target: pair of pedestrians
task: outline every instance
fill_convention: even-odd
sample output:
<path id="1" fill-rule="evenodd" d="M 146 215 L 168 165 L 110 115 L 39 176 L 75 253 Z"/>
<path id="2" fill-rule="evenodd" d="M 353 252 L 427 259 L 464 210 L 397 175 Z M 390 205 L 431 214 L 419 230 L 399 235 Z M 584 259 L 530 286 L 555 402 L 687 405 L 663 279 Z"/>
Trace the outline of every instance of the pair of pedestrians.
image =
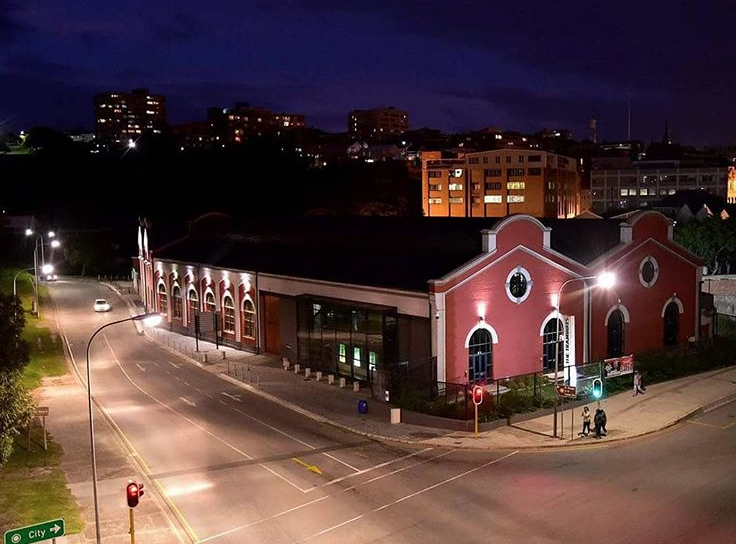
<path id="1" fill-rule="evenodd" d="M 594 425 L 595 431 L 595 438 L 599 439 L 603 436 L 607 435 L 606 425 L 607 423 L 607 417 L 604 410 L 600 408 L 597 408 L 594 416 L 592 415 L 588 406 L 585 406 L 582 413 L 583 425 L 582 431 L 579 434 L 579 436 L 588 436 L 591 432 L 591 420 Z"/>

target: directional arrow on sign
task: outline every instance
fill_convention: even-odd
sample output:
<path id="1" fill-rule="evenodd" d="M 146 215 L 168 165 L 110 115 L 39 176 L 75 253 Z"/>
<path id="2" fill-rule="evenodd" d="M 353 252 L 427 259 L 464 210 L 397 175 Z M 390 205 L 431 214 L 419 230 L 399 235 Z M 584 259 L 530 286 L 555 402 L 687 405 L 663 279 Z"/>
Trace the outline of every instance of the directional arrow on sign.
<path id="1" fill-rule="evenodd" d="M 49 529 L 49 530 L 55 534 L 61 530 L 61 528 L 60 526 L 55 524 L 54 526 Z"/>

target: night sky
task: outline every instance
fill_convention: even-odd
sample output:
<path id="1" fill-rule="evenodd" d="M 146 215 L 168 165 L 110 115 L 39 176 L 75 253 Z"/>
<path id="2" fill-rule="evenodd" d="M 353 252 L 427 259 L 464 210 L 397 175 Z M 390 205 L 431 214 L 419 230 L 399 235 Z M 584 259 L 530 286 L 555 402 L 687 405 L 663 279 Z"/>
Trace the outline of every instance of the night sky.
<path id="1" fill-rule="evenodd" d="M 544 128 L 569 128 L 578 140 L 589 136 L 588 118 L 596 116 L 600 141 L 626 138 L 627 97 L 632 97 L 632 138 L 660 140 L 666 118 L 674 141 L 698 145 L 736 143 L 736 0 L 648 0 L 607 2 L 560 0 L 480 0 L 433 1 L 375 0 L 371 2 L 284 0 L 279 2 L 235 0 L 124 0 L 0 0 L 0 121 L 5 129 L 18 130 L 35 125 L 93 128 L 93 96 L 96 92 L 144 87 L 167 96 L 169 123 L 204 119 L 206 106 L 228 106 L 239 100 L 281 111 L 306 114 L 308 125 L 332 131 L 345 131 L 348 110 L 392 105 L 409 111 L 411 128 L 429 126 L 452 132 L 491 126 L 530 132 Z"/>

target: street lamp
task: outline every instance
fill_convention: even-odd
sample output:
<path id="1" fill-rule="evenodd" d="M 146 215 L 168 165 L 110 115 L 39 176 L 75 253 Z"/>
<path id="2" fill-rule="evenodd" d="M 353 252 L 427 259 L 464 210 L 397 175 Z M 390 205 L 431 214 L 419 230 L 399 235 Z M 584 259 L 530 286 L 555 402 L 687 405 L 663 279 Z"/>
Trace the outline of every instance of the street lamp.
<path id="1" fill-rule="evenodd" d="M 94 426 L 92 405 L 91 382 L 90 348 L 92 341 L 98 333 L 107 327 L 129 321 L 141 321 L 147 326 L 154 326 L 161 322 L 162 316 L 156 313 L 148 313 L 110 322 L 98 328 L 92 335 L 87 345 L 86 352 L 86 364 L 89 422 L 89 427 L 92 463 L 93 494 L 95 515 L 96 537 L 97 544 L 101 544 L 101 538 L 99 516 L 97 481 L 96 454 L 94 435 Z"/>
<path id="2" fill-rule="evenodd" d="M 61 244 L 59 240 L 55 239 L 50 242 L 44 242 L 43 235 L 39 233 L 36 236 L 34 248 L 34 271 L 35 301 L 36 317 L 40 319 L 40 310 L 38 288 L 38 283 L 39 279 L 38 274 L 38 263 L 37 252 L 40 246 L 41 252 L 42 273 L 47 274 L 51 273 L 53 271 L 53 267 L 45 263 L 44 250 L 44 245 L 49 245 L 53 248 L 58 248 Z M 27 236 L 31 236 L 35 233 L 30 229 L 26 229 L 25 234 Z M 50 231 L 46 234 L 51 238 L 55 237 L 54 231 Z"/>
<path id="3" fill-rule="evenodd" d="M 597 279 L 597 286 L 608 289 L 612 287 L 615 283 L 615 274 L 608 272 L 604 272 L 597 276 L 590 276 L 575 278 L 571 278 L 564 281 L 558 290 L 557 296 L 555 300 L 556 334 L 555 340 L 556 344 L 555 349 L 555 374 L 554 378 L 555 390 L 555 399 L 553 417 L 553 437 L 557 437 L 557 419 L 559 396 L 556 391 L 559 373 L 559 357 L 561 344 L 560 341 L 560 317 L 561 295 L 563 290 L 566 285 L 574 281 L 583 281 Z"/>
<path id="4" fill-rule="evenodd" d="M 30 267 L 21 270 L 15 274 L 13 281 L 13 295 L 16 299 L 17 297 L 17 290 L 16 285 L 17 277 L 24 272 L 28 272 L 29 271 L 34 270 L 34 267 Z"/>

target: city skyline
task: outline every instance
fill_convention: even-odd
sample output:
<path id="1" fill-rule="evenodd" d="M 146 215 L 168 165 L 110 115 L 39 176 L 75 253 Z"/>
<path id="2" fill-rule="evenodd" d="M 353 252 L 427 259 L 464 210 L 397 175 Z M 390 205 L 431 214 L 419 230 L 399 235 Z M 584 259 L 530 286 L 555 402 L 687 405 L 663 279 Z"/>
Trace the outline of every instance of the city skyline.
<path id="1" fill-rule="evenodd" d="M 411 128 L 431 127 L 452 133 L 492 126 L 525 132 L 568 127 L 576 139 L 590 138 L 589 119 L 597 118 L 599 140 L 626 139 L 629 99 L 631 104 L 631 137 L 645 141 L 659 140 L 668 120 L 674 141 L 703 146 L 736 141 L 736 130 L 730 121 L 736 109 L 729 97 L 736 78 L 728 70 L 736 55 L 729 43 L 729 12 L 734 12 L 734 2 L 704 1 L 695 6 L 677 6 L 658 1 L 642 5 L 627 1 L 611 6 L 591 6 L 572 1 L 518 5 L 505 2 L 492 6 L 471 0 L 400 5 L 381 1 L 365 5 L 345 5 L 327 1 L 290 0 L 277 4 L 223 2 L 205 12 L 195 2 L 129 3 L 124 8 L 79 0 L 59 5 L 45 0 L 28 6 L 9 0 L 0 12 L 0 122 L 6 131 L 45 125 L 59 128 L 94 127 L 94 94 L 143 87 L 166 96 L 170 124 L 204 119 L 206 108 L 247 101 L 256 106 L 305 114 L 308 125 L 330 131 L 345 131 L 348 110 L 391 106 L 408 111 Z"/>

